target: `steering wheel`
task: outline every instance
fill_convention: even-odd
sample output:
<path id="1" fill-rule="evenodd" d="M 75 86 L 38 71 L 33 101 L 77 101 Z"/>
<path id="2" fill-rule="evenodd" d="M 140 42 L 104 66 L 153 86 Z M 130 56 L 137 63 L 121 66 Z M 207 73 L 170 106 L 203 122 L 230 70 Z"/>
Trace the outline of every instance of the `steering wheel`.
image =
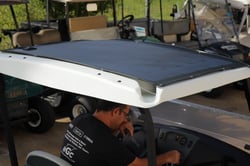
<path id="1" fill-rule="evenodd" d="M 131 22 L 134 20 L 134 16 L 132 15 L 128 15 L 124 17 L 117 23 L 117 26 L 120 28 L 129 27 Z"/>
<path id="2" fill-rule="evenodd" d="M 135 32 L 134 31 L 130 26 L 130 23 L 134 20 L 134 16 L 132 15 L 128 15 L 124 17 L 117 23 L 117 25 L 119 29 L 121 38 L 127 39 L 131 38 L 131 33 Z"/>
<path id="3" fill-rule="evenodd" d="M 133 137 L 129 136 L 123 137 L 123 142 L 129 150 L 137 156 L 141 158 L 143 158 L 147 156 L 147 148 L 146 135 L 144 127 L 142 124 L 134 124 L 134 135 Z M 162 165 L 164 166 L 176 166 L 176 164 L 172 164 L 171 163 L 167 164 Z M 179 165 L 177 166 L 183 166 L 184 164 L 181 158 L 181 161 Z M 157 154 L 159 153 L 157 152 L 156 152 Z"/>

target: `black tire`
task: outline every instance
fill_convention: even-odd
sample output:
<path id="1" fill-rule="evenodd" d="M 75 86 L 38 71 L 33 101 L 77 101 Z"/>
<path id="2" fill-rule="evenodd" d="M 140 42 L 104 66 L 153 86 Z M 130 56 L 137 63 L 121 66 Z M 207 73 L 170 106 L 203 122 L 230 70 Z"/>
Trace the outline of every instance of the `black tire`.
<path id="1" fill-rule="evenodd" d="M 36 133 L 43 133 L 47 131 L 51 128 L 52 128 L 55 122 L 55 113 L 53 109 L 50 104 L 46 101 L 40 98 L 33 98 L 29 100 L 28 117 L 28 121 L 25 123 L 25 127 L 30 131 Z"/>
<path id="2" fill-rule="evenodd" d="M 95 100 L 95 99 L 89 97 L 83 96 L 78 96 L 76 97 L 72 100 L 72 101 L 70 105 L 70 114 L 69 116 L 71 119 L 72 120 L 81 114 L 93 113 L 95 109 L 94 106 L 96 101 Z"/>
<path id="3" fill-rule="evenodd" d="M 206 91 L 202 92 L 202 95 L 208 98 L 216 98 L 220 97 L 223 93 L 223 89 L 221 88 L 217 88 L 213 89 L 209 90 L 211 91 Z"/>

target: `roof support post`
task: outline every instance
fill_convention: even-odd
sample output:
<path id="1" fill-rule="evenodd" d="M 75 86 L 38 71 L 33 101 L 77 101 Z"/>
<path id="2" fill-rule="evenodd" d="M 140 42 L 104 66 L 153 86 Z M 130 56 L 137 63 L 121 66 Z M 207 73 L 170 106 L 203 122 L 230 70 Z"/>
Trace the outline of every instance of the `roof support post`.
<path id="1" fill-rule="evenodd" d="M 245 95 L 247 102 L 249 111 L 250 113 L 250 79 L 246 79 L 245 81 L 244 79 L 244 89 Z"/>
<path id="2" fill-rule="evenodd" d="M 13 8 L 13 5 L 9 5 L 12 15 L 16 29 L 18 32 L 19 30 L 19 26 L 17 22 L 16 16 Z"/>
<path id="3" fill-rule="evenodd" d="M 147 152 L 148 161 L 148 165 L 151 166 L 156 166 L 156 147 L 155 143 L 154 128 L 152 117 L 150 112 L 149 109 L 143 109 L 141 108 L 140 110 L 145 117 L 144 118 L 144 127 L 147 134 L 146 135 Z"/>
<path id="4" fill-rule="evenodd" d="M 8 146 L 9 154 L 10 158 L 11 166 L 18 166 L 18 162 L 16 152 L 13 135 L 11 129 L 9 120 L 8 115 L 8 111 L 6 103 L 5 92 L 5 84 L 3 76 L 4 75 L 0 73 L 0 115 L 1 115 L 4 127 L 4 131 L 6 139 Z"/>

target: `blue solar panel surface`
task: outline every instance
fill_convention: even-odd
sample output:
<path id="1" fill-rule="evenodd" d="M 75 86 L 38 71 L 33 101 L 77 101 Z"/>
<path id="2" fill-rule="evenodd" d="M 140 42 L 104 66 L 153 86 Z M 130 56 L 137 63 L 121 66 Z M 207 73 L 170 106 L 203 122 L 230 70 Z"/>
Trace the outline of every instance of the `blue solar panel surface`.
<path id="1" fill-rule="evenodd" d="M 137 79 L 149 82 L 155 85 L 162 86 L 179 81 L 184 80 L 217 71 L 230 69 L 235 67 L 244 66 L 244 64 L 218 56 L 210 55 L 196 52 L 182 48 L 179 48 L 174 46 L 162 44 L 156 44 L 123 40 L 110 40 L 106 41 L 83 41 L 65 42 L 54 44 L 34 46 L 34 49 L 13 49 L 7 51 L 23 54 L 54 59 L 82 65 L 110 72 L 114 73 L 135 79 Z"/>

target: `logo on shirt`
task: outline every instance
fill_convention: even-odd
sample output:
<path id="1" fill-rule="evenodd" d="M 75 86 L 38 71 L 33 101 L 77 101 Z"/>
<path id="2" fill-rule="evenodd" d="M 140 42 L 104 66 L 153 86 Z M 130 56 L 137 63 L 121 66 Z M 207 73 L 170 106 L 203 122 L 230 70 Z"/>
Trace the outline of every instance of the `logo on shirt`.
<path id="1" fill-rule="evenodd" d="M 76 150 L 76 148 L 69 144 L 65 145 L 67 146 L 64 146 L 62 150 L 65 155 L 71 159 L 73 158 L 74 154 L 74 152 L 72 151 Z"/>
<path id="2" fill-rule="evenodd" d="M 84 132 L 78 128 L 76 127 L 73 128 L 73 134 L 74 132 L 77 136 L 82 137 L 84 134 Z"/>

